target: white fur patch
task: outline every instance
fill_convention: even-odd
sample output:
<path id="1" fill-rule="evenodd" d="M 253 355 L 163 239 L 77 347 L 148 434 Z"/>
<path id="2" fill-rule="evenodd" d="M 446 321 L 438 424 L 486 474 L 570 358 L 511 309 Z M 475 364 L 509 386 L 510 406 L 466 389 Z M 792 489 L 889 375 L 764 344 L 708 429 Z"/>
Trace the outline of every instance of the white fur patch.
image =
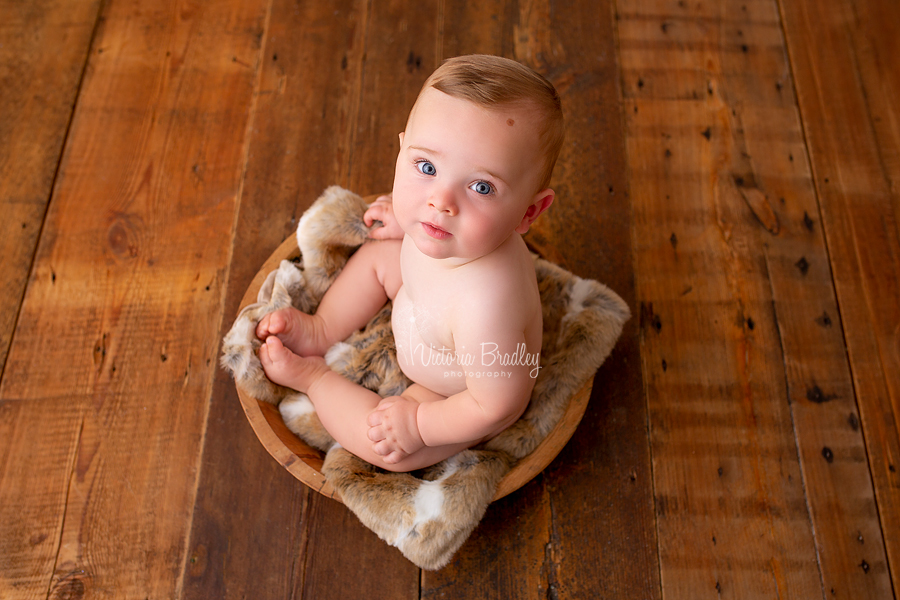
<path id="1" fill-rule="evenodd" d="M 297 394 L 297 395 L 286 397 L 279 405 L 279 410 L 285 423 L 289 423 L 293 420 L 309 414 L 315 412 L 315 408 L 306 394 Z"/>
<path id="2" fill-rule="evenodd" d="M 319 234 L 317 230 L 323 226 L 319 223 L 324 220 L 319 214 L 325 211 L 328 203 L 317 201 L 308 209 L 303 214 L 298 224 L 296 235 L 298 246 L 303 256 L 308 255 L 311 251 Z M 323 193 L 323 196 L 328 193 L 330 188 Z"/>
<path id="3" fill-rule="evenodd" d="M 353 350 L 352 346 L 344 342 L 338 342 L 331 347 L 326 353 L 324 358 L 327 365 L 334 370 L 340 370 L 347 365 L 349 361 L 349 357 Z"/>
<path id="4" fill-rule="evenodd" d="M 279 282 L 287 289 L 294 287 L 302 280 L 302 275 L 300 270 L 290 260 L 282 260 L 279 266 L 278 273 L 275 279 Z"/>
<path id="5" fill-rule="evenodd" d="M 423 482 L 416 494 L 414 500 L 414 504 L 416 515 L 413 523 L 413 527 L 420 524 L 437 518 L 440 516 L 444 500 L 444 492 L 441 480 Z"/>
<path id="6" fill-rule="evenodd" d="M 446 471 L 435 481 L 424 481 L 419 487 L 414 498 L 413 503 L 415 514 L 411 527 L 401 533 L 391 544 L 396 547 L 401 547 L 410 536 L 415 532 L 419 525 L 438 519 L 442 516 L 444 500 L 444 481 L 458 470 L 458 464 L 455 456 L 448 459 Z"/>
<path id="7" fill-rule="evenodd" d="M 596 293 L 591 281 L 576 277 L 569 298 L 569 314 L 576 314 L 584 310 L 586 300 Z"/>
<path id="8" fill-rule="evenodd" d="M 255 332 L 256 324 L 248 319 L 244 318 L 237 321 L 225 338 L 223 345 L 224 347 L 235 346 L 241 348 L 242 351 L 236 355 L 230 355 L 228 365 L 232 370 L 235 380 L 243 380 L 251 366 L 252 351 L 244 350 L 249 347 L 251 342 L 255 337 Z"/>

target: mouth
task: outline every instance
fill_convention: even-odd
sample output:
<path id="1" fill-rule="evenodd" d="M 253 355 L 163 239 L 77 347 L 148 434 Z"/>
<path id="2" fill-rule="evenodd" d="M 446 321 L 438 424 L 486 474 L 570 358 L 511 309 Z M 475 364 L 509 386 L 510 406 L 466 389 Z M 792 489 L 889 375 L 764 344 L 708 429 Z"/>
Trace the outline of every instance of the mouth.
<path id="1" fill-rule="evenodd" d="M 452 234 L 430 223 L 422 222 L 422 226 L 426 233 L 431 237 L 438 240 L 445 240 L 451 238 Z"/>

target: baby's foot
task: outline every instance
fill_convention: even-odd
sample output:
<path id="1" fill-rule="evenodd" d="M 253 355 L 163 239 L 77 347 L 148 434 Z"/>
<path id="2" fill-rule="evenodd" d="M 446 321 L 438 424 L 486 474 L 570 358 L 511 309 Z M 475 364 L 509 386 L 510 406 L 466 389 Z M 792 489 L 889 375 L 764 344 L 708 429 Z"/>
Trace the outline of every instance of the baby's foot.
<path id="1" fill-rule="evenodd" d="M 305 393 L 323 374 L 329 371 L 324 359 L 317 357 L 300 357 L 284 346 L 279 338 L 273 335 L 266 339 L 264 344 L 259 349 L 259 358 L 266 376 L 274 383 Z"/>
<path id="2" fill-rule="evenodd" d="M 257 337 L 261 340 L 266 341 L 272 336 L 276 336 L 292 352 L 301 356 L 322 356 L 328 347 L 323 348 L 321 328 L 315 315 L 309 315 L 291 307 L 282 309 L 265 315 L 260 321 L 256 330 Z"/>

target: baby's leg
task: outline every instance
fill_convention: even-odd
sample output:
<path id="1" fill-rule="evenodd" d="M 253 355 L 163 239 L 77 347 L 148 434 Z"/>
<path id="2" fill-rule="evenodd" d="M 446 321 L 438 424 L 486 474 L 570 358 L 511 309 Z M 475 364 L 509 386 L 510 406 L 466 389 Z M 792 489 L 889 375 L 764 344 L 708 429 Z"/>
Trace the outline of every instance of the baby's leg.
<path id="1" fill-rule="evenodd" d="M 423 448 L 407 456 L 398 463 L 386 464 L 384 458 L 373 451 L 373 443 L 369 440 L 367 419 L 370 412 L 376 408 L 383 399 L 375 393 L 355 384 L 329 370 L 306 391 L 324 427 L 341 446 L 369 463 L 390 471 L 405 472 L 427 467 L 453 455 L 473 445 L 465 443 Z M 411 387 L 410 394 L 404 393 L 405 397 L 419 401 L 439 400 L 443 398 L 419 386 Z M 425 392 L 417 393 L 418 387 Z"/>
<path id="2" fill-rule="evenodd" d="M 292 308 L 281 309 L 265 316 L 258 325 L 256 332 L 261 341 L 275 335 L 292 352 L 301 356 L 323 356 L 331 346 L 367 324 L 388 299 L 393 299 L 401 284 L 399 255 L 401 243 L 398 239 L 366 243 L 353 255 L 325 294 L 315 315 L 309 315 Z"/>
<path id="3" fill-rule="evenodd" d="M 325 373 L 330 371 L 323 358 L 317 356 L 301 357 L 284 346 L 279 338 L 273 335 L 267 338 L 265 342 L 259 349 L 259 358 L 264 371 L 269 379 L 275 383 L 305 393 Z"/>

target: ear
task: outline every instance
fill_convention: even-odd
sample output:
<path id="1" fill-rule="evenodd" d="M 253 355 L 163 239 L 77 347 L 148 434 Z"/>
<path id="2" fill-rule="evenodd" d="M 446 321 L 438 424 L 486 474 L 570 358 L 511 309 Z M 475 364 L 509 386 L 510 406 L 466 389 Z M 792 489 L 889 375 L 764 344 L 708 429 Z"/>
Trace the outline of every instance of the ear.
<path id="1" fill-rule="evenodd" d="M 532 224 L 537 218 L 541 214 L 548 209 L 555 199 L 555 192 L 548 188 L 537 193 L 534 197 L 532 202 L 528 207 L 522 220 L 515 230 L 518 234 L 523 234 L 527 232 Z"/>

